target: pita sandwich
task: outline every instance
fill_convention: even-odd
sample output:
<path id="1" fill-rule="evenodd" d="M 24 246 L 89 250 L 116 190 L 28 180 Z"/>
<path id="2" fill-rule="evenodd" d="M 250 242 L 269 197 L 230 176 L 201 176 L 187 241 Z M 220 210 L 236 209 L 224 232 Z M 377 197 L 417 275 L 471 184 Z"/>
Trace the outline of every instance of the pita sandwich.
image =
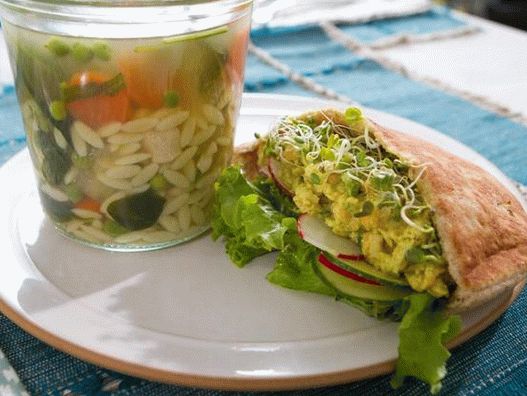
<path id="1" fill-rule="evenodd" d="M 439 245 L 437 251 L 446 272 L 441 276 L 448 288 L 448 307 L 457 311 L 469 309 L 488 301 L 525 278 L 527 271 L 527 215 L 521 204 L 511 192 L 485 170 L 430 143 L 409 135 L 386 128 L 356 114 L 327 109 L 301 115 L 283 122 L 267 135 L 252 143 L 238 147 L 235 151 L 233 162 L 241 164 L 250 179 L 262 174 L 285 173 L 279 177 L 290 180 L 295 171 L 299 176 L 294 182 L 282 182 L 302 211 L 310 206 L 297 196 L 306 190 L 306 184 L 311 189 L 304 195 L 316 195 L 319 190 L 318 201 L 331 209 L 314 213 L 318 216 L 326 212 L 326 223 L 341 236 L 347 224 L 344 220 L 339 223 L 334 219 L 340 197 L 326 193 L 326 173 L 311 173 L 309 182 L 306 171 L 290 170 L 299 166 L 294 157 L 300 146 L 295 146 L 290 134 L 298 125 L 305 123 L 310 131 L 322 131 L 325 125 L 331 125 L 352 144 L 363 145 L 355 153 L 361 154 L 366 146 L 381 156 L 377 158 L 378 169 L 366 174 L 363 188 L 376 180 L 381 180 L 381 185 L 375 191 L 386 196 L 403 189 L 396 185 L 397 180 L 384 171 L 384 163 L 405 164 L 402 171 L 408 179 L 408 185 L 427 208 L 412 221 L 409 214 L 413 207 L 406 212 L 409 222 L 425 228 L 428 220 Z M 368 219 L 363 212 L 350 217 L 349 224 L 361 220 L 361 226 L 357 229 L 350 226 L 349 237 L 354 240 Z M 338 150 L 328 151 L 330 136 L 313 156 L 327 154 L 330 161 Z M 395 275 L 404 276 L 410 265 L 406 263 L 398 271 L 388 268 Z M 346 173 L 345 169 L 339 169 L 337 175 L 337 191 Z M 375 209 L 369 217 L 387 210 L 374 200 Z M 397 253 L 398 246 L 388 246 L 385 256 Z M 360 170 L 369 166 L 364 159 L 364 166 L 348 176 L 353 179 Z M 315 137 L 308 145 L 315 147 L 320 143 Z M 269 172 L 269 163 L 265 158 L 271 158 L 275 166 Z M 407 225 L 402 223 L 400 234 L 407 232 Z M 400 262 L 409 261 L 408 250 Z M 418 213 L 420 205 L 414 204 L 414 212 Z M 360 140 L 364 130 L 368 131 L 365 139 Z M 382 272 L 386 269 L 381 265 L 376 268 Z M 369 262 L 369 255 L 365 252 L 365 260 Z M 282 172 L 281 166 L 291 168 Z M 298 138 L 299 144 L 307 144 Z M 348 197 L 346 202 L 355 202 Z M 404 202 L 399 204 L 399 213 Z M 382 177 L 374 180 L 380 173 Z"/>

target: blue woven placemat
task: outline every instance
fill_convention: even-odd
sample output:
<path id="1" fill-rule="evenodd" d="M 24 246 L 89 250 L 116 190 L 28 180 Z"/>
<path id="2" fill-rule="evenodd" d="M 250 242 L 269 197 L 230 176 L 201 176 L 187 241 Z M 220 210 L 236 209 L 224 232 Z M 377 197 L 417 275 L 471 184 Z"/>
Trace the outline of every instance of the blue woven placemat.
<path id="1" fill-rule="evenodd" d="M 376 63 L 351 53 L 327 38 L 317 26 L 300 28 L 275 30 L 261 29 L 253 36 L 254 43 L 294 70 L 363 104 L 405 117 L 435 128 L 467 144 L 495 163 L 510 177 L 527 184 L 527 128 L 482 109 L 468 102 L 408 79 L 385 69 Z M 211 391 L 159 384 L 129 377 L 93 366 L 53 349 L 24 332 L 6 318 L 0 315 L 0 346 L 29 392 L 36 395 L 172 395 L 245 395 L 249 393 Z M 457 349 L 448 363 L 449 374 L 444 382 L 443 394 L 476 395 L 527 395 L 527 318 L 525 310 L 527 292 L 524 292 L 505 314 L 481 334 Z M 462 24 L 442 9 L 416 16 L 377 22 L 344 28 L 346 33 L 366 42 L 410 30 L 418 34 L 457 27 Z M 314 95 L 251 55 L 247 62 L 246 91 L 306 95 Z M 0 92 L 0 164 L 25 145 L 18 109 L 12 88 Z M 347 385 L 287 393 L 289 395 L 321 395 L 380 394 L 421 395 L 427 392 L 426 386 L 410 380 L 403 390 L 392 391 L 387 376 Z"/>

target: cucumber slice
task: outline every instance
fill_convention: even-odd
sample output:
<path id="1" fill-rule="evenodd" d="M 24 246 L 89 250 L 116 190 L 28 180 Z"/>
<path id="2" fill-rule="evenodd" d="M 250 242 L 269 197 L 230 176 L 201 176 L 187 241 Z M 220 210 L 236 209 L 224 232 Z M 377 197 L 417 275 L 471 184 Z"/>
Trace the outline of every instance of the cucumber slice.
<path id="1" fill-rule="evenodd" d="M 357 281 L 342 275 L 330 269 L 323 264 L 318 260 L 316 268 L 325 281 L 339 292 L 345 296 L 350 296 L 372 300 L 381 301 L 394 301 L 402 299 L 412 293 L 411 289 L 398 288 L 382 285 L 374 285 Z"/>
<path id="2" fill-rule="evenodd" d="M 345 270 L 353 272 L 371 279 L 373 279 L 383 284 L 389 285 L 400 286 L 408 286 L 408 282 L 404 278 L 384 273 L 377 269 L 371 265 L 364 261 L 350 260 L 345 260 L 329 256 L 330 261 Z"/>
<path id="3" fill-rule="evenodd" d="M 203 31 L 184 34 L 176 36 L 169 37 L 162 39 L 161 44 L 155 45 L 138 46 L 134 48 L 134 52 L 139 53 L 157 51 L 167 46 L 172 44 L 203 39 L 222 34 L 227 33 L 230 29 L 226 26 L 222 26 L 214 28 Z"/>
<path id="4" fill-rule="evenodd" d="M 302 214 L 298 219 L 297 226 L 299 234 L 305 241 L 313 245 L 321 250 L 329 253 L 333 256 L 343 258 L 348 258 L 354 260 L 362 260 L 364 257 L 358 245 L 348 238 L 346 238 L 336 235 L 331 229 L 323 220 L 315 216 L 307 214 Z"/>

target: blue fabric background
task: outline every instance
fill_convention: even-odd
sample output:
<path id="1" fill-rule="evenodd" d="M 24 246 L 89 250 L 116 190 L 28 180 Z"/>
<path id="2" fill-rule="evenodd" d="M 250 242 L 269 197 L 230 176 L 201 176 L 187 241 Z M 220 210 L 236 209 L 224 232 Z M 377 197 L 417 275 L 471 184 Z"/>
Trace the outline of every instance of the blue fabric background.
<path id="1" fill-rule="evenodd" d="M 467 144 L 495 163 L 510 177 L 527 184 L 527 128 L 477 107 L 470 103 L 384 69 L 377 64 L 353 54 L 331 41 L 315 26 L 297 29 L 259 30 L 253 34 L 254 43 L 268 51 L 295 70 L 365 105 L 406 117 L 437 129 Z M 0 346 L 10 361 L 31 394 L 63 395 L 66 390 L 82 395 L 105 395 L 110 393 L 102 390 L 108 382 L 116 379 L 121 382 L 115 395 L 186 395 L 248 395 L 248 393 L 208 391 L 159 384 L 125 376 L 96 367 L 57 351 L 25 333 L 3 316 L 0 316 Z M 448 374 L 442 394 L 477 395 L 527 395 L 527 320 L 526 310 L 527 294 L 525 291 L 505 314 L 481 334 L 457 349 L 448 363 Z M 442 8 L 417 16 L 346 27 L 345 32 L 367 42 L 392 34 L 405 32 L 422 33 L 455 27 L 463 25 Z M 6 88 L 0 96 L 0 164 L 25 145 L 18 108 L 12 88 Z M 287 94 L 312 95 L 251 55 L 247 62 L 246 91 Z M 388 376 L 347 385 L 287 393 L 291 395 L 347 395 L 354 394 L 419 395 L 426 394 L 426 386 L 410 380 L 403 389 L 396 391 L 390 389 Z"/>

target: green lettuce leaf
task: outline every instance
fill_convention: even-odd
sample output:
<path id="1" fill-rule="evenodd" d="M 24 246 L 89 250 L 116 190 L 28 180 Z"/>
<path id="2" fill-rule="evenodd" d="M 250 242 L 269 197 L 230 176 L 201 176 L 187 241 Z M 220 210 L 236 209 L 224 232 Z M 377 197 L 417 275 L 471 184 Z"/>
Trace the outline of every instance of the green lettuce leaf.
<path id="1" fill-rule="evenodd" d="M 402 301 L 385 301 L 367 300 L 357 297 L 349 296 L 337 296 L 338 300 L 348 304 L 360 310 L 369 316 L 381 320 L 388 319 L 394 321 L 400 321 L 407 308 L 407 304 Z"/>
<path id="2" fill-rule="evenodd" d="M 283 194 L 275 184 L 273 181 L 267 178 L 260 178 L 255 181 L 255 185 L 261 193 L 271 204 L 276 210 L 286 216 L 292 217 L 296 217 L 300 214 L 297 207 L 294 203 L 291 198 Z"/>
<path id="3" fill-rule="evenodd" d="M 237 265 L 242 267 L 256 257 L 274 250 L 280 251 L 274 269 L 267 277 L 270 282 L 283 287 L 335 296 L 335 290 L 323 282 L 317 274 L 314 268 L 319 250 L 302 240 L 297 234 L 294 205 L 288 197 L 283 196 L 270 180 L 258 179 L 254 184 L 248 181 L 239 167 L 229 167 L 222 174 L 216 184 L 216 197 L 212 225 L 214 239 L 223 236 L 226 240 L 226 251 L 232 261 Z"/>
<path id="4" fill-rule="evenodd" d="M 412 376 L 428 384 L 432 393 L 437 393 L 441 387 L 441 381 L 446 373 L 445 363 L 451 354 L 443 345 L 458 333 L 461 327 L 461 322 L 458 316 L 449 316 L 435 308 L 436 299 L 426 293 L 414 294 L 400 301 L 392 302 L 373 301 L 342 295 L 319 276 L 317 269 L 317 257 L 320 250 L 299 238 L 296 228 L 296 210 L 289 198 L 283 195 L 267 180 L 259 180 L 252 183 L 247 180 L 239 167 L 230 167 L 225 170 L 217 181 L 212 225 L 214 238 L 225 237 L 227 254 L 236 265 L 242 267 L 256 257 L 274 250 L 279 250 L 274 269 L 267 275 L 267 279 L 272 283 L 286 288 L 323 294 L 357 307 L 369 315 L 381 319 L 402 320 L 399 329 L 399 357 L 392 383 L 392 387 L 399 387 L 407 376 Z"/>
<path id="5" fill-rule="evenodd" d="M 431 394 L 437 394 L 441 388 L 441 381 L 446 374 L 446 361 L 451 355 L 444 344 L 458 334 L 461 328 L 461 319 L 458 315 L 448 316 L 443 312 L 433 310 L 434 298 L 428 294 L 421 293 L 408 296 L 409 307 L 399 326 L 399 356 L 396 366 L 396 370 L 391 382 L 394 388 L 401 386 L 405 377 L 410 376 L 417 378 L 430 385 Z"/>
<path id="6" fill-rule="evenodd" d="M 237 266 L 242 267 L 254 258 L 271 251 L 284 249 L 284 239 L 287 231 L 294 228 L 295 219 L 287 217 L 275 209 L 256 186 L 247 181 L 239 167 L 230 167 L 223 172 L 216 184 L 216 197 L 214 208 L 212 225 L 213 231 L 213 239 L 223 235 L 226 239 L 226 247 L 227 253 L 231 259 Z"/>
<path id="7" fill-rule="evenodd" d="M 288 234 L 285 248 L 278 255 L 274 269 L 267 275 L 267 279 L 272 283 L 286 288 L 317 293 L 336 297 L 336 290 L 323 282 L 316 272 L 315 265 L 319 251 L 318 249 L 301 239 L 297 234 L 295 228 L 295 232 Z"/>

